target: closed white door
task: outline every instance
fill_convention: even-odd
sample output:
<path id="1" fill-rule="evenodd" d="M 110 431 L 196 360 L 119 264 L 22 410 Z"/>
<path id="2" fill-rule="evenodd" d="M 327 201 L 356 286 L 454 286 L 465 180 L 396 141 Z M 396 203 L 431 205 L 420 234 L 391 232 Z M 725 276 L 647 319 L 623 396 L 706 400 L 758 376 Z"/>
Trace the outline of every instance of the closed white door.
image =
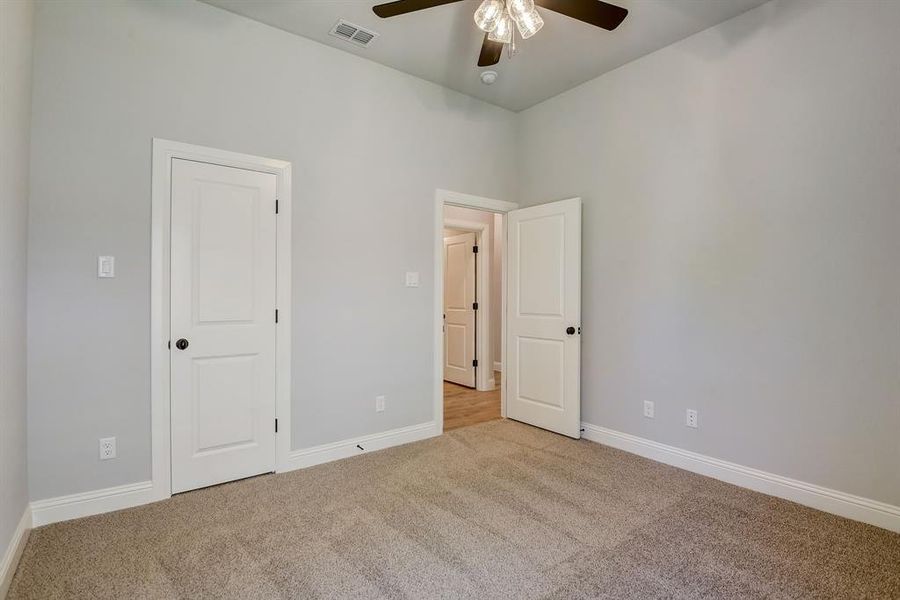
<path id="1" fill-rule="evenodd" d="M 507 417 L 575 438 L 580 438 L 580 318 L 581 270 L 581 199 L 570 199 L 508 212 L 507 343 L 506 381 L 507 385 Z"/>
<path id="2" fill-rule="evenodd" d="M 466 233 L 444 239 L 444 380 L 470 387 L 475 387 L 476 311 L 476 266 L 475 255 L 476 233 Z"/>
<path id="3" fill-rule="evenodd" d="M 171 433 L 172 493 L 181 492 L 275 470 L 275 329 L 276 175 L 177 159 L 172 164 L 171 282 Z"/>

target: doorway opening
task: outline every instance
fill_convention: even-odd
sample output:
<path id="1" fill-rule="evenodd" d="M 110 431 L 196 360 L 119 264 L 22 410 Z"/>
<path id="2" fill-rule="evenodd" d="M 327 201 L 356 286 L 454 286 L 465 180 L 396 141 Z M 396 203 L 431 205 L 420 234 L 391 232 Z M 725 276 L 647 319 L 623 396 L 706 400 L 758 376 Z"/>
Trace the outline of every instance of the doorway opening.
<path id="1" fill-rule="evenodd" d="M 483 361 L 491 354 L 490 305 L 498 301 L 490 292 L 490 262 L 482 248 L 488 249 L 484 241 L 498 216 L 499 263 L 499 338 L 499 415 L 575 438 L 580 438 L 581 198 L 572 198 L 521 208 L 514 203 L 438 190 L 435 197 L 434 394 L 434 415 L 436 432 L 496 418 L 496 410 L 489 397 L 472 395 L 496 391 L 496 376 L 493 387 Z M 447 402 L 448 408 L 462 414 L 451 422 L 449 409 L 445 428 L 445 387 L 449 387 L 458 408 Z M 457 280 L 474 282 L 445 294 L 445 271 Z M 468 254 L 460 249 L 471 243 L 470 233 L 474 233 L 478 251 Z M 459 209 L 475 209 L 464 218 L 458 214 Z M 474 319 L 464 311 L 476 305 Z M 448 249 L 457 244 L 455 257 Z M 458 314 L 451 315 L 447 307 L 457 310 Z M 452 327 L 455 339 L 447 335 Z M 474 354 L 473 363 L 466 362 Z M 454 377 L 464 378 L 460 384 Z"/>
<path id="2" fill-rule="evenodd" d="M 502 370 L 501 312 L 503 215 L 483 210 L 456 206 L 443 206 L 443 330 L 443 409 L 444 429 L 448 430 L 501 418 L 500 386 Z"/>
<path id="3" fill-rule="evenodd" d="M 437 433 L 445 431 L 445 394 L 447 401 L 447 430 L 505 416 L 505 379 L 502 375 L 505 347 L 506 294 L 504 249 L 506 243 L 504 225 L 507 213 L 518 208 L 516 203 L 438 189 L 435 194 L 434 231 L 435 252 L 434 341 L 434 416 Z M 468 343 L 469 358 L 457 351 L 450 361 L 461 367 L 473 360 L 468 365 L 474 373 L 474 385 L 471 376 L 463 383 L 445 379 L 445 346 L 452 341 L 445 338 L 445 261 L 446 247 L 444 238 L 473 233 L 478 251 L 468 255 L 472 272 L 464 271 L 471 281 L 468 300 L 457 289 L 455 298 L 448 298 L 461 308 L 477 303 L 477 308 L 468 317 L 472 327 L 472 336 Z M 466 262 L 460 245 L 455 256 L 460 270 Z M 463 331 L 457 326 L 454 331 L 458 339 Z M 453 324 L 458 326 L 458 313 Z"/>

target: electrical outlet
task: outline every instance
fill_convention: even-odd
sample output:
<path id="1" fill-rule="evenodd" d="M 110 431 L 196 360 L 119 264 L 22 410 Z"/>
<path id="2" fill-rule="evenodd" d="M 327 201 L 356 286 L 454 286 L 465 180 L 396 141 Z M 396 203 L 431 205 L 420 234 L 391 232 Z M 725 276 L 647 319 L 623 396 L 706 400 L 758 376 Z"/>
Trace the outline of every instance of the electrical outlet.
<path id="1" fill-rule="evenodd" d="M 114 436 L 109 438 L 101 438 L 99 441 L 99 456 L 100 460 L 107 460 L 117 458 L 116 439 Z"/>
<path id="2" fill-rule="evenodd" d="M 655 417 L 655 405 L 653 401 L 643 401 L 643 416 L 647 418 L 651 418 L 651 419 Z"/>
<path id="3" fill-rule="evenodd" d="M 385 409 L 385 396 L 377 396 L 375 400 L 375 408 L 376 412 L 383 412 Z"/>
<path id="4" fill-rule="evenodd" d="M 686 426 L 693 428 L 698 428 L 698 412 L 693 409 L 686 409 Z"/>

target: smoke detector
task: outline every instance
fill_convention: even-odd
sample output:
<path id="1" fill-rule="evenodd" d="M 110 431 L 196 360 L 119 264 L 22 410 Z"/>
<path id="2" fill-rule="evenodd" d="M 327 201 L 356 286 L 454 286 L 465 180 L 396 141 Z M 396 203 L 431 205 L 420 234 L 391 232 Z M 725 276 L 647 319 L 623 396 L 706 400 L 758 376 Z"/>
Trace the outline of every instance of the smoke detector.
<path id="1" fill-rule="evenodd" d="M 497 80 L 498 74 L 496 71 L 491 70 L 487 70 L 480 73 L 480 78 L 483 84 L 487 85 L 491 85 Z"/>
<path id="2" fill-rule="evenodd" d="M 368 30 L 344 20 L 340 19 L 331 30 L 329 34 L 362 47 L 366 47 L 379 35 L 375 31 Z"/>

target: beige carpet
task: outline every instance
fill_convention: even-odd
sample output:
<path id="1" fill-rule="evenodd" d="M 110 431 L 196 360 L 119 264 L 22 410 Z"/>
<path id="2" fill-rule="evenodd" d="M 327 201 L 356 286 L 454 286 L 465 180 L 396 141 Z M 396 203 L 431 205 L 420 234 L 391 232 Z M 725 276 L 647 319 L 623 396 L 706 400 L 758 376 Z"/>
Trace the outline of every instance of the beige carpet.
<path id="1" fill-rule="evenodd" d="M 833 516 L 668 467 L 586 441 L 575 441 L 508 421 L 492 421 L 426 441 L 287 474 L 266 476 L 181 495 L 153 505 L 44 527 L 33 531 L 11 588 L 10 599 L 135 598 L 294 598 L 671 598 L 804 598 L 900 598 L 900 535 Z"/>

